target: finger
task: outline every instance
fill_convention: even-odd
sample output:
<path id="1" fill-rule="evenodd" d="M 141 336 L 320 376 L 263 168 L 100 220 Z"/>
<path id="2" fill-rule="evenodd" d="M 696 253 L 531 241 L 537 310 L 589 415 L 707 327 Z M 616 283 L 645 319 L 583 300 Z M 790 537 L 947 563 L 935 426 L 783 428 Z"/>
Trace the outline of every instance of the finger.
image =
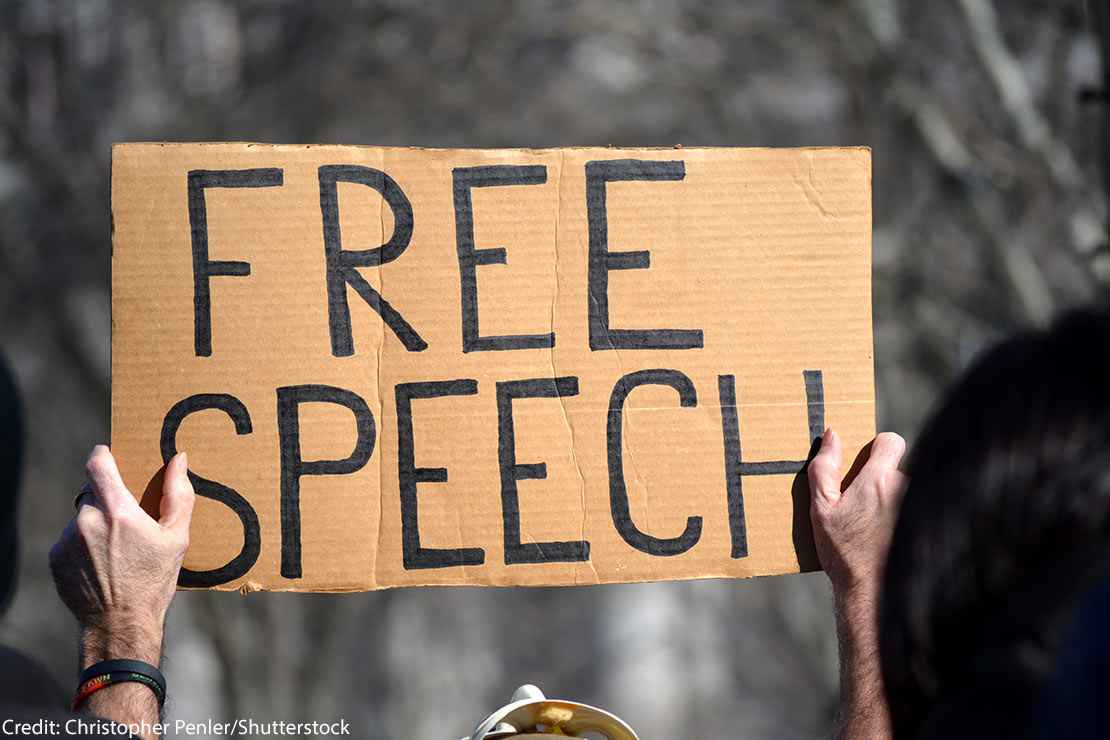
<path id="1" fill-rule="evenodd" d="M 905 490 L 908 482 L 908 476 L 897 470 L 892 470 L 887 472 L 885 480 L 885 485 L 881 487 L 881 496 L 887 503 L 900 501 L 901 497 Z"/>
<path id="2" fill-rule="evenodd" d="M 181 451 L 167 463 L 163 478 L 163 487 L 159 513 L 159 524 L 166 528 L 176 529 L 183 528 L 188 529 L 195 501 L 194 490 L 188 476 L 188 464 L 187 455 Z"/>
<path id="3" fill-rule="evenodd" d="M 837 434 L 831 428 L 826 430 L 822 437 L 820 450 L 808 465 L 808 474 L 810 489 L 815 500 L 820 500 L 829 503 L 838 501 L 841 495 L 840 486 L 840 471 L 842 460 L 842 444 Z"/>
<path id="4" fill-rule="evenodd" d="M 99 550 L 105 545 L 105 541 L 107 526 L 107 518 L 105 512 L 95 506 L 82 506 L 72 521 L 75 544 L 79 544 L 79 548 L 86 551 L 94 549 Z"/>
<path id="5" fill-rule="evenodd" d="M 883 474 L 887 471 L 896 471 L 906 449 L 906 442 L 899 434 L 889 432 L 885 432 L 876 436 L 872 444 L 870 456 L 864 468 L 869 474 Z"/>
<path id="6" fill-rule="evenodd" d="M 93 449 L 86 463 L 86 470 L 96 500 L 108 511 L 120 511 L 138 507 L 138 503 L 124 484 L 113 456 L 106 445 L 97 445 Z"/>

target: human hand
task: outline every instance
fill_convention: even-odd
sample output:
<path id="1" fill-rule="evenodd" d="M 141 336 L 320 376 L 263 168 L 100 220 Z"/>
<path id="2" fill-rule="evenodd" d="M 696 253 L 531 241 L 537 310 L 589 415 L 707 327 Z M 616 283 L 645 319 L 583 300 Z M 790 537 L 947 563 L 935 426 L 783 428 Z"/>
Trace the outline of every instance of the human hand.
<path id="1" fill-rule="evenodd" d="M 89 478 L 78 501 L 78 511 L 50 552 L 50 563 L 58 594 L 82 626 L 82 668 L 104 659 L 125 658 L 143 660 L 156 666 L 159 662 L 164 618 L 175 592 L 179 570 L 188 545 L 189 529 L 195 498 L 187 473 L 187 458 L 183 453 L 175 456 L 165 467 L 158 521 L 147 514 L 124 484 L 112 455 L 106 445 L 95 446 L 85 466 Z"/>
<path id="2" fill-rule="evenodd" d="M 832 584 L 835 603 L 840 660 L 840 679 L 841 691 L 837 738 L 887 738 L 891 736 L 887 705 L 882 687 L 877 634 L 877 609 L 881 574 L 892 532 L 898 500 L 906 479 L 897 469 L 905 450 L 905 441 L 895 433 L 880 433 L 871 444 L 869 459 L 843 489 L 840 474 L 843 452 L 840 438 L 830 429 L 823 435 L 819 452 L 809 463 L 808 472 L 811 495 L 811 518 L 818 557 Z"/>
<path id="3" fill-rule="evenodd" d="M 842 489 L 840 473 L 843 451 L 839 436 L 830 428 L 823 435 L 819 452 L 809 463 L 808 476 L 811 494 L 811 518 L 818 557 L 832 584 L 835 597 L 839 599 L 859 594 L 871 599 L 877 596 L 879 580 L 893 528 L 897 504 L 906 479 L 897 468 L 906 448 L 905 439 L 894 433 L 880 433 L 872 442 L 869 458 L 854 478 Z"/>

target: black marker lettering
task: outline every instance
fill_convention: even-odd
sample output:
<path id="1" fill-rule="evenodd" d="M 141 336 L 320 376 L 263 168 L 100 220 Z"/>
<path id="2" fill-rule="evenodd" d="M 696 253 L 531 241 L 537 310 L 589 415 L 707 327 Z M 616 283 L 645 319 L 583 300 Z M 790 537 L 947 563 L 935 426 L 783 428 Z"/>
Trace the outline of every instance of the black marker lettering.
<path id="1" fill-rule="evenodd" d="M 225 565 L 211 570 L 195 571 L 182 567 L 178 579 L 179 585 L 185 587 L 211 587 L 232 581 L 246 574 L 256 562 L 260 552 L 260 527 L 256 511 L 238 492 L 220 483 L 203 478 L 190 470 L 188 474 L 196 495 L 216 501 L 231 509 L 240 520 L 243 531 L 243 545 L 239 553 Z M 231 417 L 238 435 L 251 434 L 252 428 L 249 412 L 240 400 L 228 394 L 196 394 L 183 399 L 173 406 L 164 418 L 160 440 L 160 451 L 164 464 L 177 454 L 176 437 L 183 420 L 192 413 L 209 409 L 219 409 Z"/>
<path id="2" fill-rule="evenodd" d="M 475 249 L 473 213 L 471 189 L 477 187 L 543 184 L 547 181 L 546 167 L 541 165 L 496 165 L 453 169 L 453 192 L 456 228 L 456 244 L 460 275 L 463 352 L 541 348 L 554 347 L 555 333 L 522 335 L 480 336 L 476 269 L 478 265 L 507 264 L 507 254 L 504 248 Z"/>
<path id="3" fill-rule="evenodd" d="M 454 549 L 426 548 L 421 546 L 418 519 L 417 484 L 421 482 L 447 482 L 448 474 L 446 468 L 424 468 L 415 466 L 415 456 L 412 411 L 412 400 L 477 394 L 477 381 L 469 379 L 420 382 L 396 384 L 395 391 L 398 426 L 398 472 L 400 488 L 403 555 L 403 567 L 407 570 L 439 568 L 483 564 L 485 552 L 480 548 L 460 548 Z"/>
<path id="4" fill-rule="evenodd" d="M 396 259 L 405 251 L 411 239 L 414 224 L 411 204 L 397 183 L 384 172 L 370 167 L 351 165 L 325 165 L 318 168 L 319 186 L 325 248 L 330 337 L 333 356 L 339 357 L 352 355 L 354 350 L 346 288 L 349 284 L 368 305 L 376 311 L 409 351 L 423 351 L 428 345 L 415 330 L 370 284 L 355 268 L 361 267 L 380 266 Z M 394 221 L 393 235 L 385 244 L 375 248 L 360 250 L 343 250 L 340 230 L 338 182 L 363 184 L 377 191 L 392 210 Z"/>
<path id="5" fill-rule="evenodd" d="M 214 261 L 209 259 L 208 230 L 205 192 L 207 188 L 275 187 L 283 185 L 283 171 L 279 167 L 241 170 L 192 170 L 187 173 L 187 196 L 191 235 L 194 281 L 194 347 L 196 356 L 208 356 L 212 355 L 211 342 L 211 318 L 210 277 L 215 276 L 246 276 L 250 274 L 250 263 L 242 261 Z"/>
<path id="6" fill-rule="evenodd" d="M 743 497 L 742 478 L 747 475 L 772 475 L 797 474 L 807 464 L 808 460 L 749 462 L 743 462 L 735 390 L 735 378 L 731 375 L 720 375 L 718 379 L 724 446 L 726 484 L 731 537 L 732 543 L 731 558 L 742 558 L 748 555 L 747 539 Z M 822 373 L 818 370 L 805 370 L 803 374 L 807 403 L 807 417 L 810 442 L 821 436 L 824 428 L 824 398 Z"/>
<path id="7" fill-rule="evenodd" d="M 517 398 L 559 398 L 578 395 L 578 378 L 570 376 L 500 382 L 496 384 L 497 394 L 499 451 L 505 558 L 505 564 L 585 561 L 589 559 L 590 545 L 588 541 L 544 542 L 522 543 L 517 481 L 545 479 L 547 475 L 546 464 L 542 462 L 523 464 L 517 463 L 515 448 L 515 431 L 513 415 L 513 400 Z"/>
<path id="8" fill-rule="evenodd" d="M 376 432 L 373 415 L 364 399 L 349 390 L 325 385 L 297 385 L 277 388 L 277 414 L 279 433 L 281 472 L 280 510 L 281 526 L 281 575 L 286 578 L 302 578 L 300 523 L 300 478 L 305 475 L 342 475 L 352 473 L 362 468 L 370 459 L 374 449 Z M 345 458 L 338 460 L 303 461 L 300 440 L 300 408 L 301 403 L 330 403 L 347 408 L 355 416 L 357 436 L 353 451 Z"/>
<path id="9" fill-rule="evenodd" d="M 606 195 L 606 183 L 620 181 L 679 181 L 685 178 L 684 161 L 648 161 L 627 159 L 592 161 L 586 163 L 586 192 L 588 223 L 588 295 L 589 341 L 591 350 L 630 349 L 690 349 L 703 347 L 703 331 L 696 329 L 615 329 L 610 327 L 608 286 L 610 270 L 645 269 L 650 266 L 650 253 L 646 250 L 609 252 Z"/>
<path id="10" fill-rule="evenodd" d="M 681 407 L 695 407 L 697 403 L 696 390 L 691 380 L 680 371 L 664 369 L 653 369 L 630 373 L 619 379 L 613 388 L 608 409 L 607 433 L 608 462 L 611 514 L 616 528 L 626 542 L 638 550 L 652 555 L 669 556 L 681 554 L 692 548 L 700 538 L 703 519 L 699 516 L 688 517 L 684 532 L 678 537 L 666 539 L 657 538 L 643 532 L 632 522 L 623 468 L 622 418 L 625 401 L 631 391 L 638 386 L 651 384 L 668 386 L 678 391 Z"/>

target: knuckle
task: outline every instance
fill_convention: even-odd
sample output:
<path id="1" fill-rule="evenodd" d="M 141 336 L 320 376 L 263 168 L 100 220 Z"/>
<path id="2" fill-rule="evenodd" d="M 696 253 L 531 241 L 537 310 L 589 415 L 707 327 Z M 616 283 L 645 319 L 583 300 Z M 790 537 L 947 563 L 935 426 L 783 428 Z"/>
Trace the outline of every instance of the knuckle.
<path id="1" fill-rule="evenodd" d="M 92 524 L 95 518 L 94 510 L 90 507 L 82 507 L 75 517 L 75 527 L 79 532 L 87 530 Z"/>
<path id="2" fill-rule="evenodd" d="M 181 478 L 174 483 L 172 488 L 173 494 L 182 500 L 182 502 L 188 502 L 195 497 L 195 493 L 193 487 L 187 478 Z"/>
<path id="3" fill-rule="evenodd" d="M 814 458 L 807 471 L 807 477 L 813 494 L 831 494 L 836 492 L 831 490 L 838 480 L 838 468 L 829 460 L 823 460 L 819 458 Z"/>
<path id="4" fill-rule="evenodd" d="M 104 515 L 104 519 L 114 527 L 124 531 L 130 530 L 134 523 L 133 517 L 127 512 L 112 508 L 107 508 Z"/>
<path id="5" fill-rule="evenodd" d="M 892 453 L 900 454 L 906 449 L 906 442 L 902 436 L 893 432 L 884 432 L 876 435 L 876 445 Z"/>
<path id="6" fill-rule="evenodd" d="M 82 539 L 86 540 L 97 535 L 101 528 L 102 517 L 99 512 L 92 507 L 82 507 L 75 519 L 75 530 Z"/>
<path id="7" fill-rule="evenodd" d="M 877 486 L 880 496 L 885 499 L 893 497 L 899 494 L 904 486 L 905 478 L 902 474 L 897 471 L 891 471 L 886 475 L 882 476 L 878 481 Z"/>
<path id="8" fill-rule="evenodd" d="M 820 453 L 809 462 L 807 473 L 811 481 L 820 479 L 828 474 L 831 468 L 831 461 L 825 453 Z"/>

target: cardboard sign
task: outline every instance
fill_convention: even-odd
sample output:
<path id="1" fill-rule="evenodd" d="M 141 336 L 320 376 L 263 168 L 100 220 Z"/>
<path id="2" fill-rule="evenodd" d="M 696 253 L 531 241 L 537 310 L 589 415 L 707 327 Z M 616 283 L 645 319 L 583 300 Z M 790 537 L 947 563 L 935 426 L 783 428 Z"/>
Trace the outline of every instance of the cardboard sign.
<path id="1" fill-rule="evenodd" d="M 860 449 L 873 435 L 874 404 L 870 275 L 870 152 L 865 149 L 681 149 L 441 150 L 242 144 L 122 144 L 113 149 L 112 445 L 129 486 L 138 494 L 175 451 L 187 450 L 198 499 L 182 587 L 333 591 L 421 585 L 559 585 L 789 573 L 815 568 L 803 465 L 825 425 L 837 427 L 849 449 Z"/>

